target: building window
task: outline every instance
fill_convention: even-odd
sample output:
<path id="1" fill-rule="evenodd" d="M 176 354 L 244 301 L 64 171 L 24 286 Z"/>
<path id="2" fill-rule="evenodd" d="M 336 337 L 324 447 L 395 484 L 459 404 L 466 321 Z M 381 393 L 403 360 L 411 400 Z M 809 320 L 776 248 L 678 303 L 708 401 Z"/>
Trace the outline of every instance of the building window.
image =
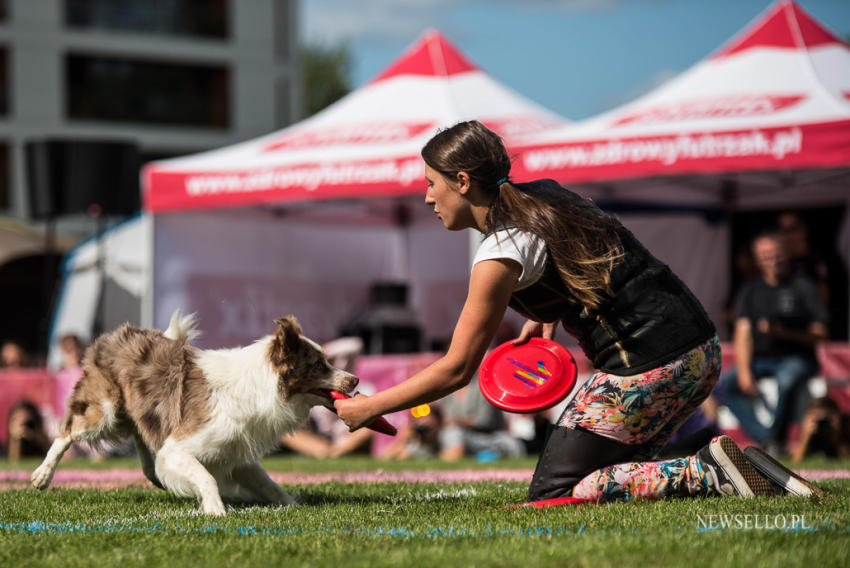
<path id="1" fill-rule="evenodd" d="M 275 56 L 277 60 L 285 63 L 289 62 L 291 55 L 291 29 L 290 22 L 292 18 L 292 4 L 290 0 L 274 0 L 273 5 L 273 13 L 274 29 L 273 27 Z"/>
<path id="2" fill-rule="evenodd" d="M 9 49 L 3 46 L 0 46 L 0 116 L 7 116 L 9 113 L 10 88 L 9 73 Z"/>
<path id="3" fill-rule="evenodd" d="M 11 206 L 10 193 L 11 184 L 10 173 L 10 158 L 9 145 L 5 142 L 0 142 L 0 209 L 7 209 Z"/>
<path id="4" fill-rule="evenodd" d="M 224 39 L 229 36 L 229 0 L 65 0 L 64 9 L 65 24 L 70 28 L 111 30 Z"/>
<path id="5" fill-rule="evenodd" d="M 9 18 L 9 11 L 8 4 L 7 0 L 0 0 L 0 22 L 6 22 Z"/>
<path id="6" fill-rule="evenodd" d="M 171 62 L 134 60 L 119 58 L 70 54 L 65 58 L 66 112 L 69 119 L 100 121 L 134 122 L 205 127 L 225 128 L 229 126 L 230 103 L 229 72 L 225 65 L 182 64 Z"/>
<path id="7" fill-rule="evenodd" d="M 289 125 L 293 122 L 292 101 L 292 86 L 290 81 L 286 79 L 278 79 L 275 84 L 276 120 L 275 124 L 276 128 L 281 128 Z"/>

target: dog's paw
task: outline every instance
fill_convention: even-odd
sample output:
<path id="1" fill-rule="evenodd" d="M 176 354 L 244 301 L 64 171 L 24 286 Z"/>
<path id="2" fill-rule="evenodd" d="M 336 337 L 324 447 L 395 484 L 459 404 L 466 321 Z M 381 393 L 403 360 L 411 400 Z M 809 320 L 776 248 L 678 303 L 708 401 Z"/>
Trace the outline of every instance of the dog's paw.
<path id="1" fill-rule="evenodd" d="M 293 496 L 287 493 L 284 493 L 285 497 L 282 500 L 281 505 L 290 506 L 296 506 L 301 504 L 301 500 L 300 496 Z"/>
<path id="2" fill-rule="evenodd" d="M 202 510 L 205 515 L 216 516 L 226 516 L 226 511 L 224 505 L 220 499 L 209 499 L 202 502 Z"/>
<path id="3" fill-rule="evenodd" d="M 165 490 L 165 488 L 153 470 L 149 470 L 143 469 L 143 472 L 146 478 L 155 486 L 160 489 Z"/>
<path id="4" fill-rule="evenodd" d="M 48 466 L 42 465 L 33 472 L 30 478 L 32 486 L 37 489 L 42 490 L 46 489 L 50 484 L 54 473 L 54 469 Z"/>

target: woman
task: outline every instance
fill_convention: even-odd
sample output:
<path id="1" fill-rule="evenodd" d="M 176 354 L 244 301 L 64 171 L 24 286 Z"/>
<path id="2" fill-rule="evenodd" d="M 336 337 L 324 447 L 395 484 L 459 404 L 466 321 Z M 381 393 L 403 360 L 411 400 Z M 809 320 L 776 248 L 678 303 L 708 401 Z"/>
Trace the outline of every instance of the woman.
<path id="1" fill-rule="evenodd" d="M 38 408 L 33 402 L 24 399 L 18 401 L 9 409 L 7 417 L 8 449 L 8 459 L 14 462 L 19 461 L 22 457 L 33 456 L 43 456 L 51 444 L 45 430 L 44 420 Z"/>
<path id="2" fill-rule="evenodd" d="M 425 200 L 449 230 L 474 228 L 486 235 L 475 257 L 467 297 L 446 356 L 401 383 L 370 397 L 359 396 L 334 403 L 339 415 L 350 428 L 358 428 L 380 415 L 439 399 L 470 382 L 508 305 L 529 318 L 515 343 L 525 343 L 532 335 L 552 338 L 558 321 L 575 337 L 598 371 L 584 384 L 562 414 L 543 451 L 530 486 L 529 500 L 572 496 L 602 501 L 718 493 L 748 496 L 774 493 L 771 484 L 756 472 L 730 438 L 720 437 L 693 457 L 647 463 L 712 390 L 720 370 L 720 350 L 714 327 L 695 297 L 667 267 L 656 259 L 615 219 L 550 179 L 518 184 L 508 181 L 511 163 L 500 137 L 475 120 L 458 124 L 435 135 L 422 150 L 428 187 Z"/>

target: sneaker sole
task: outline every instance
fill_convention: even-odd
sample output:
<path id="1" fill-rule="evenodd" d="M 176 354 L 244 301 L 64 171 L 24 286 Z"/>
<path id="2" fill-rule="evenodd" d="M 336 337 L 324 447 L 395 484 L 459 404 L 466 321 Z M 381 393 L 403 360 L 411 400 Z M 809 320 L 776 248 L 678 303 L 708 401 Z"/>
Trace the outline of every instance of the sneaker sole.
<path id="1" fill-rule="evenodd" d="M 762 477 L 746 458 L 744 454 L 731 438 L 727 436 L 721 436 L 709 445 L 709 450 L 712 456 L 732 483 L 739 496 L 750 497 L 775 494 L 773 487 L 768 479 Z"/>
<path id="2" fill-rule="evenodd" d="M 744 450 L 744 457 L 764 476 L 778 485 L 787 492 L 797 496 L 822 498 L 824 491 L 786 467 L 761 449 L 754 446 L 750 446 Z"/>

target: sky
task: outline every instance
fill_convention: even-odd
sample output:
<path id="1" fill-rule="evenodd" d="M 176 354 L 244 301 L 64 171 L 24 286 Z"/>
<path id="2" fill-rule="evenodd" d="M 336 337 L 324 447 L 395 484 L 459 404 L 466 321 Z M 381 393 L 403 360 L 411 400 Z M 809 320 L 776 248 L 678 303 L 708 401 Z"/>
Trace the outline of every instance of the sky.
<path id="1" fill-rule="evenodd" d="M 771 5 L 770 0 L 300 0 L 301 40 L 310 44 L 347 45 L 354 64 L 352 79 L 354 87 L 362 86 L 403 53 L 426 29 L 435 28 L 447 36 L 469 59 L 502 83 L 568 119 L 580 120 L 628 102 L 664 83 L 710 55 Z M 799 4 L 840 38 L 850 38 L 850 0 L 798 0 Z"/>

